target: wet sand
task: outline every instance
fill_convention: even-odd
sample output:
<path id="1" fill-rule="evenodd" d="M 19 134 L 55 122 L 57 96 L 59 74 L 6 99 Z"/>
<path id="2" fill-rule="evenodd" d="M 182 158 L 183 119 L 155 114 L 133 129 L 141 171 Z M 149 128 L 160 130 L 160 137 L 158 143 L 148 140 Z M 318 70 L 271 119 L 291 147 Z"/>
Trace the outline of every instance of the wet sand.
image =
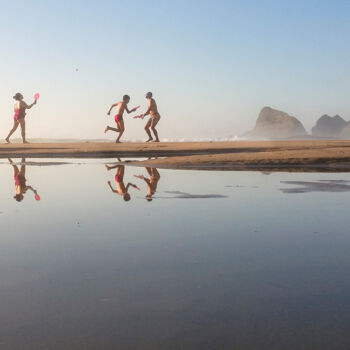
<path id="1" fill-rule="evenodd" d="M 0 144 L 0 158 L 12 157 L 16 158 L 20 157 L 51 158 L 87 158 L 162 157 L 158 159 L 127 163 L 133 165 L 145 166 L 147 165 L 160 168 L 185 169 L 220 169 L 281 170 L 289 169 L 293 170 L 342 171 L 350 171 L 350 141 L 320 141 L 316 140 L 308 141 L 291 141 L 252 141 L 218 142 L 148 143 L 124 143 L 120 144 L 110 143 L 50 143 L 16 144 Z"/>

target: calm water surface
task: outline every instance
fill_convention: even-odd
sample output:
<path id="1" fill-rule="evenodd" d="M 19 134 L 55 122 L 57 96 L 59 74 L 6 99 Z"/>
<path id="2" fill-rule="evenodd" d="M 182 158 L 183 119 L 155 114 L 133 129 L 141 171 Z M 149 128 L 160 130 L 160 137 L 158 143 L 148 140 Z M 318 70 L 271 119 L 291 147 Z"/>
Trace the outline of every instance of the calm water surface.
<path id="1" fill-rule="evenodd" d="M 117 187 L 115 177 L 118 167 L 107 171 L 103 160 L 75 161 L 71 164 L 61 164 L 48 160 L 31 160 L 25 169 L 26 184 L 21 178 L 14 179 L 15 168 L 5 160 L 0 160 L 0 349 L 265 349 L 350 349 L 350 174 L 227 172 L 173 171 L 126 167 L 123 178 L 119 168 L 118 186 L 136 185 L 139 189 L 129 186 L 130 201 L 115 192 Z"/>

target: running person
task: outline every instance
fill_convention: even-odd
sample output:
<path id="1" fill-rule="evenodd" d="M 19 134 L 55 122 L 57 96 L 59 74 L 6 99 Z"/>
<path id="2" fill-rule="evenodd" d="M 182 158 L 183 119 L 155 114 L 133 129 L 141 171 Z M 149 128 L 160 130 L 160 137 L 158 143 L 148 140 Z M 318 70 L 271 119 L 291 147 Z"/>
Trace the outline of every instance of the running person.
<path id="1" fill-rule="evenodd" d="M 145 130 L 149 138 L 146 142 L 154 141 L 153 140 L 153 139 L 150 129 L 153 131 L 155 138 L 154 142 L 159 142 L 158 132 L 157 131 L 155 127 L 156 127 L 160 119 L 160 115 L 158 111 L 157 106 L 155 100 L 151 97 L 153 96 L 151 92 L 146 93 L 146 98 L 148 101 L 148 108 L 146 112 L 142 115 L 142 119 L 143 118 L 148 115 L 150 115 L 150 119 L 148 121 L 145 126 Z"/>
<path id="2" fill-rule="evenodd" d="M 125 129 L 123 117 L 124 112 L 125 110 L 128 114 L 136 111 L 137 107 L 131 110 L 128 109 L 127 104 L 129 103 L 130 99 L 129 95 L 124 95 L 123 97 L 123 101 L 113 104 L 110 108 L 107 114 L 110 115 L 111 111 L 115 106 L 117 109 L 115 117 L 115 121 L 117 125 L 117 129 L 109 126 L 106 127 L 104 132 L 106 133 L 110 130 L 112 131 L 119 132 L 119 134 L 116 140 L 116 143 L 120 143 L 120 139 Z"/>
<path id="3" fill-rule="evenodd" d="M 23 100 L 23 95 L 19 93 L 17 93 L 12 97 L 15 99 L 14 114 L 14 122 L 13 127 L 6 138 L 6 142 L 10 144 L 10 139 L 11 135 L 15 132 L 19 125 L 21 126 L 21 132 L 23 143 L 29 143 L 26 141 L 25 122 L 26 109 L 30 109 L 37 103 L 36 99 L 31 105 L 27 105 Z"/>
<path id="4" fill-rule="evenodd" d="M 111 166 L 106 165 L 106 168 L 109 172 L 109 170 L 117 168 L 117 172 L 115 176 L 116 185 L 116 189 L 113 188 L 110 181 L 108 181 L 108 184 L 112 192 L 113 192 L 122 196 L 124 200 L 124 201 L 128 201 L 132 198 L 131 197 L 128 191 L 130 186 L 137 188 L 137 186 L 131 183 L 128 183 L 125 187 L 124 180 L 124 176 L 125 166 L 123 165 L 118 165 L 110 167 Z"/>

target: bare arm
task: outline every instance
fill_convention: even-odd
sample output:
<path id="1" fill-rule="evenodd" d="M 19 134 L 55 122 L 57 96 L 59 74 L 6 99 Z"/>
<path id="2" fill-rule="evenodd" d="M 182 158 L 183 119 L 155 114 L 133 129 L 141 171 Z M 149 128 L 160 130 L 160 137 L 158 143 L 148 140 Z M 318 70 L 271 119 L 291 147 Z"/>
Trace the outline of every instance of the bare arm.
<path id="1" fill-rule="evenodd" d="M 112 109 L 118 105 L 118 103 L 114 104 L 112 104 L 108 112 L 107 111 L 107 115 L 110 115 Z"/>
<path id="2" fill-rule="evenodd" d="M 22 101 L 24 102 L 22 102 L 24 107 L 26 108 L 24 109 L 30 109 L 37 103 L 36 99 L 31 105 L 27 105 L 26 102 Z"/>
<path id="3" fill-rule="evenodd" d="M 142 115 L 145 116 L 149 115 L 152 108 L 152 104 L 151 100 L 149 100 L 148 105 L 147 111 Z"/>
<path id="4" fill-rule="evenodd" d="M 128 188 L 131 186 L 135 188 L 136 188 L 138 187 L 134 184 L 130 183 L 128 183 L 126 187 L 126 191 L 128 191 Z"/>
<path id="5" fill-rule="evenodd" d="M 118 193 L 118 191 L 114 189 L 113 188 L 110 181 L 108 181 L 108 184 L 112 192 L 117 193 Z"/>

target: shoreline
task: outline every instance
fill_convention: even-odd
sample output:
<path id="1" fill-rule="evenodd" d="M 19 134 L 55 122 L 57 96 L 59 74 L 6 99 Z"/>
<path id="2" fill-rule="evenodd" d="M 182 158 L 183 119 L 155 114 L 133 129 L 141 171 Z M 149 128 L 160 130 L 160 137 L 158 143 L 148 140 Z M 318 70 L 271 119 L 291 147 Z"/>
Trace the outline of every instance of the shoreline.
<path id="1" fill-rule="evenodd" d="M 141 158 L 161 158 L 148 160 L 121 162 L 124 164 L 136 166 L 147 166 L 168 169 L 239 170 L 284 171 L 339 171 L 345 172 L 350 171 L 350 140 L 346 141 L 330 140 L 310 140 L 294 141 L 252 141 L 196 142 L 150 143 L 120 143 L 122 144 L 89 142 L 81 143 L 40 143 L 24 144 L 0 144 L 0 158 L 112 158 L 136 157 Z"/>

